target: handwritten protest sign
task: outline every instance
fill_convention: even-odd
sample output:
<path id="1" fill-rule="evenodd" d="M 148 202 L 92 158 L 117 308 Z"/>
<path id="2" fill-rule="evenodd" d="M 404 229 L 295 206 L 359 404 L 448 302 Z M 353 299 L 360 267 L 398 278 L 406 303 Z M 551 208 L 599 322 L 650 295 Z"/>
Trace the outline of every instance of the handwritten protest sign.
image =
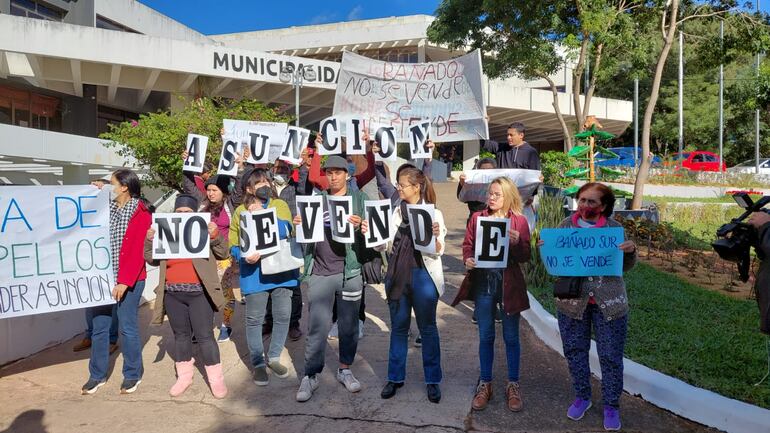
<path id="1" fill-rule="evenodd" d="M 365 218 L 368 224 L 368 231 L 365 237 L 365 246 L 369 248 L 387 243 L 393 235 L 394 229 L 391 224 L 392 216 L 392 207 L 390 199 L 384 200 L 367 200 L 364 202 L 365 212 Z"/>
<path id="2" fill-rule="evenodd" d="M 506 218 L 484 217 L 478 217 L 476 226 L 475 249 L 475 256 L 476 268 L 503 268 L 507 267 L 507 263 L 510 245 L 509 231 L 510 227 L 510 219 Z"/>
<path id="3" fill-rule="evenodd" d="M 286 144 L 286 138 L 288 127 L 287 123 L 273 122 L 264 122 L 240 120 L 223 119 L 224 136 L 230 137 L 238 142 L 241 147 L 250 144 L 251 139 L 249 133 L 256 132 L 269 136 L 270 148 L 268 154 L 268 159 L 271 163 L 276 161 Z"/>
<path id="4" fill-rule="evenodd" d="M 435 208 L 433 204 L 413 205 L 410 204 L 406 206 L 410 227 L 415 249 L 419 251 L 432 254 L 436 253 L 436 241 L 432 228 L 434 220 Z"/>
<path id="5" fill-rule="evenodd" d="M 322 242 L 324 239 L 323 216 L 323 196 L 319 195 L 313 196 L 304 196 L 298 195 L 296 198 L 297 215 L 301 216 L 301 224 L 296 226 L 297 240 L 298 243 L 309 243 Z"/>
<path id="6" fill-rule="evenodd" d="M 459 200 L 466 203 L 471 201 L 486 202 L 489 184 L 495 179 L 499 177 L 506 177 L 512 180 L 517 187 L 522 200 L 525 202 L 533 197 L 539 187 L 541 172 L 537 170 L 519 169 L 486 169 L 484 170 L 470 170 L 465 172 L 466 178 L 465 182 L 458 196 Z"/>
<path id="7" fill-rule="evenodd" d="M 476 51 L 450 60 L 427 63 L 395 63 L 376 60 L 346 51 L 343 55 L 335 96 L 333 115 L 361 115 L 368 123 L 393 126 L 397 142 L 409 142 L 410 126 L 425 119 L 429 119 L 430 135 L 435 142 L 458 141 L 488 138 L 488 129 L 485 119 L 485 105 L 483 99 L 481 61 L 480 51 Z"/>
<path id="8" fill-rule="evenodd" d="M 546 267 L 548 273 L 555 276 L 622 276 L 623 260 L 623 253 L 618 247 L 624 240 L 624 231 L 620 226 L 610 228 L 579 228 L 543 229 L 540 233 L 540 238 L 545 242 L 540 248 L 541 258 Z"/>
<path id="9" fill-rule="evenodd" d="M 251 212 L 242 212 L 239 224 L 239 228 L 240 246 L 243 256 L 249 256 L 255 253 L 266 255 L 278 251 L 280 247 L 279 240 L 278 220 L 275 208 L 269 208 Z"/>
<path id="10" fill-rule="evenodd" d="M 353 213 L 353 204 L 351 196 L 327 196 L 332 238 L 335 242 L 353 244 L 354 242 L 354 225 L 347 220 Z"/>
<path id="11" fill-rule="evenodd" d="M 3 186 L 0 190 L 0 283 L 0 319 L 109 304 L 114 302 L 111 296 L 115 278 L 111 258 L 109 224 L 109 194 L 107 190 L 101 191 L 92 186 Z"/>
<path id="12" fill-rule="evenodd" d="M 183 171 L 198 173 L 202 172 L 206 156 L 208 141 L 208 137 L 194 134 L 188 134 L 187 138 L 186 151 L 188 152 L 188 156 L 183 163 Z"/>
<path id="13" fill-rule="evenodd" d="M 210 212 L 200 213 L 154 213 L 152 217 L 155 228 L 155 236 L 153 240 L 153 259 L 186 259 L 209 258 L 209 240 L 208 225 L 210 221 Z"/>

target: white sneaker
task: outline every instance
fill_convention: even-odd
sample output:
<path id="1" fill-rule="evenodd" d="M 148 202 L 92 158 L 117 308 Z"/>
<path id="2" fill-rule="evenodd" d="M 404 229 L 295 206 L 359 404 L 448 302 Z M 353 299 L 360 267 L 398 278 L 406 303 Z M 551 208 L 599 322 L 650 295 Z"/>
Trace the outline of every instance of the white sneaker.
<path id="1" fill-rule="evenodd" d="M 327 338 L 332 340 L 338 338 L 338 326 L 336 322 L 334 322 L 328 334 Z"/>
<path id="2" fill-rule="evenodd" d="M 359 327 L 358 336 L 359 340 L 363 338 L 364 336 L 364 322 L 361 320 L 359 320 Z"/>
<path id="3" fill-rule="evenodd" d="M 349 392 L 353 393 L 360 392 L 361 388 L 360 382 L 356 379 L 349 368 L 344 369 L 338 369 L 337 376 L 337 380 L 344 385 Z"/>
<path id="4" fill-rule="evenodd" d="M 304 376 L 300 384 L 299 389 L 296 395 L 296 400 L 299 402 L 305 402 L 309 400 L 312 396 L 314 391 L 318 388 L 319 384 L 318 379 L 314 376 L 312 377 L 308 376 Z"/>

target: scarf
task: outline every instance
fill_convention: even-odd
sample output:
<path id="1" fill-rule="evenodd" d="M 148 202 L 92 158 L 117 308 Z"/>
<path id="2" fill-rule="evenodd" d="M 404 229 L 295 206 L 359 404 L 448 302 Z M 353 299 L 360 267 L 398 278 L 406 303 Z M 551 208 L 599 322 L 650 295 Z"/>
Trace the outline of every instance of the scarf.
<path id="1" fill-rule="evenodd" d="M 591 228 L 600 228 L 606 226 L 607 222 L 607 217 L 601 215 L 595 224 L 593 224 Z M 582 227 L 579 222 L 583 220 L 579 216 L 579 215 L 576 211 L 571 217 L 571 222 L 574 227 Z"/>
<path id="2" fill-rule="evenodd" d="M 394 237 L 392 251 L 391 255 L 388 261 L 388 267 L 386 275 L 386 296 L 389 301 L 398 301 L 404 293 L 408 295 L 411 292 L 412 270 L 416 268 L 420 268 L 424 267 L 421 255 L 414 248 L 413 240 L 407 212 L 407 203 L 402 201 L 399 208 L 402 216 L 402 221 Z"/>
<path id="3" fill-rule="evenodd" d="M 117 202 L 113 201 L 110 204 L 110 242 L 112 263 L 116 281 L 117 281 L 119 269 L 119 260 L 122 243 L 130 221 L 138 206 L 139 200 L 135 198 L 131 198 L 122 208 L 118 207 Z"/>

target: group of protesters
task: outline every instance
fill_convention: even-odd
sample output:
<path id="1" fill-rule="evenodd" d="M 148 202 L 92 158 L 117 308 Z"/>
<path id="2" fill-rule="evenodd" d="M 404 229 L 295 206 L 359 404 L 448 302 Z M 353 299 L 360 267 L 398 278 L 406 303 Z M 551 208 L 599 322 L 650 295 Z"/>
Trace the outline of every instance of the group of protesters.
<path id="1" fill-rule="evenodd" d="M 329 155 L 324 162 L 312 145 L 305 150 L 298 168 L 279 161 L 268 166 L 248 165 L 246 155 L 238 155 L 239 172 L 235 177 L 212 174 L 211 165 L 199 176 L 185 171 L 183 193 L 175 197 L 174 212 L 210 212 L 210 250 L 207 258 L 155 260 L 152 253 L 153 230 L 150 211 L 142 199 L 139 177 L 127 168 L 114 172 L 105 188 L 110 189 L 110 234 L 116 286 L 113 290 L 116 305 L 90 308 L 86 314 L 89 332 L 75 350 L 90 349 L 89 378 L 81 393 L 92 394 L 107 381 L 109 355 L 120 347 L 124 360 L 121 393 L 134 393 L 142 379 L 143 367 L 137 315 L 146 276 L 145 263 L 160 267 L 153 322 L 160 325 L 166 316 L 173 332 L 176 379 L 168 393 L 177 398 L 191 386 L 196 368 L 193 353 L 196 345 L 213 397 L 224 398 L 227 392 L 218 345 L 231 339 L 233 314 L 238 304 L 233 288 L 240 289 L 253 383 L 267 386 L 270 375 L 287 379 L 290 370 L 280 359 L 286 339 L 299 340 L 303 293 L 308 305 L 303 371 L 296 396 L 297 402 L 309 401 L 320 384 L 328 338 L 340 339 L 336 379 L 352 394 L 363 389 L 352 368 L 363 331 L 365 285 L 384 282 L 391 324 L 387 377 L 380 396 L 392 399 L 405 382 L 412 313 L 416 319 L 418 333 L 413 343 L 421 348 L 427 400 L 439 404 L 443 379 L 437 305 L 445 290 L 442 257 L 445 251 L 447 230 L 441 210 L 435 209 L 432 230 L 435 241 L 435 254 L 416 250 L 406 206 L 419 204 L 436 205 L 437 199 L 432 183 L 430 158 L 420 166 L 402 164 L 391 178 L 388 168 L 373 157 L 379 145 L 366 135 L 367 155 Z M 490 182 L 485 201 L 468 203 L 469 215 L 462 250 L 467 275 L 452 305 L 465 300 L 474 301 L 474 320 L 478 326 L 479 381 L 470 404 L 474 410 L 483 410 L 493 396 L 492 380 L 496 321 L 501 323 L 507 361 L 506 405 L 512 411 L 522 411 L 523 403 L 519 379 L 520 359 L 519 314 L 530 307 L 521 265 L 531 260 L 531 222 L 524 215 L 536 202 L 522 199 L 515 183 L 504 176 Z M 589 351 L 592 327 L 596 335 L 601 367 L 605 429 L 620 429 L 619 401 L 622 390 L 623 360 L 628 306 L 623 277 L 587 277 L 580 298 L 557 301 L 558 321 L 576 396 L 566 416 L 578 421 L 591 406 Z M 324 236 L 321 242 L 304 244 L 304 267 L 279 273 L 264 273 L 260 253 L 244 254 L 240 247 L 241 213 L 275 208 L 280 239 L 291 239 L 303 219 L 295 210 L 295 197 L 304 195 L 323 195 Z M 477 268 L 474 258 L 477 218 L 496 217 L 510 220 L 508 261 L 504 268 Z M 488 140 L 483 147 L 496 156 L 476 163 L 478 169 L 496 168 L 541 169 L 537 151 L 524 140 L 524 124 L 511 124 L 505 144 Z M 560 226 L 587 228 L 620 225 L 609 217 L 615 204 L 612 190 L 598 183 L 587 183 L 577 192 L 578 211 Z M 374 179 L 381 199 L 390 199 L 393 209 L 391 239 L 379 247 L 365 248 L 363 237 L 370 228 L 364 218 L 364 200 L 372 199 L 361 189 Z M 348 221 L 355 229 L 355 241 L 350 245 L 333 240 L 326 196 L 352 197 L 352 212 Z M 630 240 L 618 245 L 624 253 L 624 271 L 636 262 L 636 247 Z M 262 343 L 264 334 L 270 334 L 270 344 L 266 351 Z M 318 133 L 313 143 L 317 148 L 323 139 Z M 216 315 L 219 335 L 213 335 Z"/>

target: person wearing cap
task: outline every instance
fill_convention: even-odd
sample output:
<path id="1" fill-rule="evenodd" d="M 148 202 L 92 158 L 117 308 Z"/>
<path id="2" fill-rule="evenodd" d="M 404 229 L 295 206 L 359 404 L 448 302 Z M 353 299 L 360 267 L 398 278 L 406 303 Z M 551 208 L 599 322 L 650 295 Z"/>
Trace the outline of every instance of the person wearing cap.
<path id="1" fill-rule="evenodd" d="M 201 193 L 193 177 L 193 173 L 185 171 L 183 175 L 183 192 L 196 198 L 202 205 L 195 211 L 207 212 L 211 213 L 211 221 L 217 226 L 219 234 L 226 242 L 229 228 L 237 204 L 230 187 L 233 180 L 232 176 L 207 174 L 204 186 L 205 195 Z M 234 313 L 236 301 L 233 289 L 238 287 L 238 266 L 233 265 L 232 260 L 228 259 L 217 261 L 217 269 L 226 302 L 222 312 L 222 322 L 219 328 L 218 342 L 223 343 L 229 341 L 232 333 L 232 317 Z M 244 157 L 238 156 L 237 163 L 242 167 L 244 163 Z M 182 153 L 182 161 L 186 160 L 187 152 Z M 235 178 L 236 184 L 240 180 Z"/>
<path id="2" fill-rule="evenodd" d="M 315 244 L 307 244 L 303 279 L 308 282 L 309 322 L 306 340 L 304 372 L 296 397 L 296 401 L 303 402 L 309 400 L 319 385 L 318 375 L 323 370 L 327 336 L 331 326 L 332 307 L 337 293 L 341 295 L 338 300 L 339 366 L 336 377 L 350 392 L 359 392 L 362 386 L 349 369 L 356 355 L 358 340 L 358 312 L 363 289 L 360 255 L 363 244 L 363 238 L 360 232 L 365 196 L 359 191 L 351 191 L 347 184 L 349 174 L 347 160 L 337 155 L 328 156 L 324 166 L 329 188 L 321 193 L 322 197 L 333 196 L 352 196 L 352 211 L 348 221 L 354 228 L 354 244 L 338 243 L 332 239 L 328 204 L 324 200 L 324 240 Z M 302 223 L 302 215 L 296 215 L 293 222 L 296 226 Z"/>
<path id="3" fill-rule="evenodd" d="M 215 312 L 222 308 L 225 302 L 217 272 L 217 261 L 229 258 L 228 242 L 220 235 L 217 223 L 210 222 L 208 226 L 210 241 L 209 257 L 194 259 L 169 259 L 159 260 L 153 259 L 152 247 L 155 229 L 151 227 L 147 232 L 144 244 L 144 259 L 149 265 L 159 267 L 159 281 L 153 316 L 153 324 L 162 324 L 164 316 L 168 317 L 174 336 L 174 341 L 177 379 L 168 393 L 173 397 L 181 396 L 192 383 L 195 369 L 193 355 L 193 334 L 196 340 L 212 393 L 217 398 L 223 398 L 227 395 L 218 346 L 211 326 Z M 196 212 L 199 208 L 199 202 L 193 195 L 181 194 L 175 199 L 175 212 L 180 213 Z"/>

